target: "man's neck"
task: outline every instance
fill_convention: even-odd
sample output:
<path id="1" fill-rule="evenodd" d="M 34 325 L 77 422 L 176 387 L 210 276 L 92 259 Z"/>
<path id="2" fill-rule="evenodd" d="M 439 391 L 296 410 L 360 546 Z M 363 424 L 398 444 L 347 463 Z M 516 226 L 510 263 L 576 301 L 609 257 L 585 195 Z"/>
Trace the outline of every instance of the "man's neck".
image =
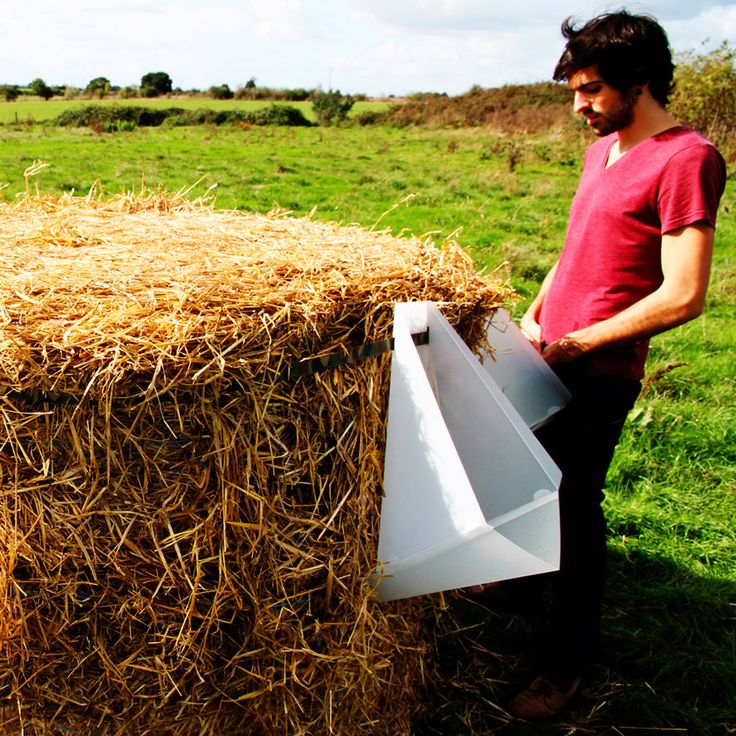
<path id="1" fill-rule="evenodd" d="M 632 121 L 627 127 L 620 130 L 618 136 L 618 147 L 622 154 L 641 142 L 679 124 L 671 114 L 645 90 L 634 109 L 634 116 Z"/>

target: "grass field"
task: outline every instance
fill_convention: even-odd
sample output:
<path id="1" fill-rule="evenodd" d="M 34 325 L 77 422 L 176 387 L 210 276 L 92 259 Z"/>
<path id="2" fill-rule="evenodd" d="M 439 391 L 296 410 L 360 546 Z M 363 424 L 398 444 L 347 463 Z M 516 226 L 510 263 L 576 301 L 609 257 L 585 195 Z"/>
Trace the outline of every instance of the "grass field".
<path id="1" fill-rule="evenodd" d="M 605 612 L 605 638 L 601 661 L 564 723 L 533 727 L 508 720 L 501 706 L 528 674 L 520 654 L 525 651 L 530 630 L 523 620 L 498 616 L 477 605 L 448 596 L 445 610 L 434 623 L 439 641 L 438 660 L 445 677 L 437 691 L 430 694 L 431 712 L 416 725 L 416 736 L 479 734 L 617 734 L 687 734 L 707 736 L 736 734 L 736 489 L 736 348 L 736 223 L 736 187 L 731 179 L 721 210 L 711 290 L 704 316 L 654 340 L 647 384 L 630 420 L 609 477 L 607 509 L 610 522 L 611 576 Z M 538 285 L 562 243 L 568 206 L 576 185 L 584 139 L 575 136 L 507 138 L 482 130 L 394 130 L 377 128 L 305 129 L 160 128 L 110 135 L 74 130 L 11 125 L 0 128 L 0 195 L 10 200 L 30 187 L 48 193 L 88 191 L 93 185 L 109 193 L 159 187 L 174 191 L 194 185 L 190 196 L 213 195 L 219 207 L 263 211 L 280 209 L 321 218 L 420 234 L 431 233 L 438 243 L 454 233 L 481 269 L 509 279 L 519 292 L 518 313 Z M 27 181 L 23 171 L 38 159 L 51 165 Z"/>

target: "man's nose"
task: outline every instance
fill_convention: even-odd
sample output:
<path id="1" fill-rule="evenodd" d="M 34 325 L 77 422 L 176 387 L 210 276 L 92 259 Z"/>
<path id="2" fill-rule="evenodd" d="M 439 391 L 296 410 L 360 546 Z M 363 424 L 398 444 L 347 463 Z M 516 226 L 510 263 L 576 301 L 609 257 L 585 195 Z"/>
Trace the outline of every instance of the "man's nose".
<path id="1" fill-rule="evenodd" d="M 575 113 L 581 113 L 590 107 L 590 103 L 586 95 L 577 90 L 574 94 L 574 98 L 573 105 Z"/>

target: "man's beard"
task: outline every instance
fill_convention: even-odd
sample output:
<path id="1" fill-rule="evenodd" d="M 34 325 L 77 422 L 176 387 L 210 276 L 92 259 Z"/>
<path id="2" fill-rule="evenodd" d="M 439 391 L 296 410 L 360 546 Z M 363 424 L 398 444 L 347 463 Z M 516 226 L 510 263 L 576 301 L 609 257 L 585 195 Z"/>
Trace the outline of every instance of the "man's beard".
<path id="1" fill-rule="evenodd" d="M 598 137 L 603 137 L 627 127 L 630 125 L 633 119 L 633 111 L 638 95 L 631 90 L 623 93 L 621 105 L 618 108 L 606 113 L 600 113 L 592 108 L 583 112 L 584 116 L 589 119 L 589 126 Z M 591 117 L 595 122 L 590 122 Z"/>

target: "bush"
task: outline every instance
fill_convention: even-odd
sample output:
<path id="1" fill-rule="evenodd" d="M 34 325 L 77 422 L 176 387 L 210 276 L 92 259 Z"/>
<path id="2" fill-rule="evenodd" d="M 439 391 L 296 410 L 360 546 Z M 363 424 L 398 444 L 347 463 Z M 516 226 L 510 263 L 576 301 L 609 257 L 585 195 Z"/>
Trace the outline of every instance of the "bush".
<path id="1" fill-rule="evenodd" d="M 253 117 L 252 123 L 256 125 L 295 126 L 309 126 L 311 124 L 298 109 L 288 105 L 272 105 L 268 107 L 256 110 L 251 113 Z"/>
<path id="2" fill-rule="evenodd" d="M 319 124 L 324 125 L 330 125 L 343 122 L 347 119 L 348 115 L 354 104 L 354 99 L 349 95 L 342 95 L 339 90 L 331 91 L 327 92 L 316 92 L 312 98 L 312 105 L 315 116 Z"/>
<path id="3" fill-rule="evenodd" d="M 0 85 L 0 95 L 8 102 L 13 102 L 18 98 L 20 94 L 20 88 L 16 85 Z"/>
<path id="4" fill-rule="evenodd" d="M 168 116 L 165 122 L 167 126 L 183 127 L 212 124 L 217 124 L 216 117 L 217 113 L 213 110 L 203 108 L 191 110 L 183 110 L 178 114 L 174 116 Z"/>
<path id="5" fill-rule="evenodd" d="M 378 125 L 386 122 L 387 116 L 387 111 L 367 110 L 353 117 L 352 122 L 360 126 L 369 126 Z"/>
<path id="6" fill-rule="evenodd" d="M 85 89 L 85 93 L 90 96 L 95 96 L 100 98 L 100 99 L 110 92 L 111 86 L 109 79 L 102 77 L 98 77 L 91 80 L 87 85 Z"/>
<path id="7" fill-rule="evenodd" d="M 172 93 L 173 84 L 170 76 L 164 72 L 151 72 L 142 76 L 140 86 L 141 94 L 145 97 L 155 97 Z"/>
<path id="8" fill-rule="evenodd" d="M 85 106 L 64 111 L 50 121 L 52 125 L 67 127 L 85 127 L 96 126 L 104 128 L 109 123 L 116 121 L 133 121 L 137 126 L 138 122 L 136 108 L 130 107 L 107 106 L 90 104 Z"/>
<path id="9" fill-rule="evenodd" d="M 108 106 L 91 104 L 80 108 L 75 108 L 63 112 L 51 121 L 52 124 L 69 127 L 91 127 L 105 131 L 128 130 L 138 126 L 147 127 L 159 127 L 169 116 L 185 112 L 177 108 L 157 109 L 135 106 L 126 106 L 114 105 Z"/>
<path id="10" fill-rule="evenodd" d="M 182 114 L 186 111 L 180 108 L 158 109 L 141 107 L 137 118 L 138 125 L 142 127 L 159 127 L 170 117 Z"/>
<path id="11" fill-rule="evenodd" d="M 736 156 L 736 69 L 736 51 L 725 42 L 719 48 L 700 54 L 690 51 L 678 55 L 675 76 L 676 87 L 671 100 L 670 110 L 678 120 L 699 130 L 713 140 L 724 152 L 729 151 L 731 158 Z"/>
<path id="12" fill-rule="evenodd" d="M 213 99 L 224 100 L 232 99 L 234 97 L 234 93 L 227 84 L 223 84 L 210 87 L 208 93 Z"/>
<path id="13" fill-rule="evenodd" d="M 40 77 L 31 82 L 29 86 L 32 94 L 33 94 L 47 101 L 49 99 L 54 95 L 54 91 Z"/>
<path id="14" fill-rule="evenodd" d="M 305 88 L 296 88 L 287 90 L 287 100 L 296 102 L 300 101 L 306 101 L 313 93 L 313 91 Z"/>
<path id="15" fill-rule="evenodd" d="M 252 78 L 245 86 L 238 89 L 235 93 L 236 99 L 284 101 L 294 102 L 307 100 L 314 92 L 305 88 L 296 88 L 292 89 L 286 88 L 282 89 L 267 87 L 260 87 L 256 86 Z"/>

